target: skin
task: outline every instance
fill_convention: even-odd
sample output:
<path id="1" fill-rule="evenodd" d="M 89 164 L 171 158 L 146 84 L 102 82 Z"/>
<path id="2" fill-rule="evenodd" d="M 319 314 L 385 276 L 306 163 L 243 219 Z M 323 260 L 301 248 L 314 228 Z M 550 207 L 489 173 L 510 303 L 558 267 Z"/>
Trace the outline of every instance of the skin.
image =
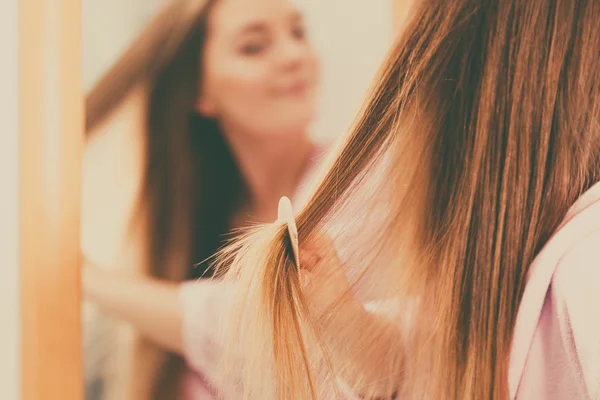
<path id="1" fill-rule="evenodd" d="M 205 48 L 201 94 L 196 110 L 206 117 L 217 118 L 231 147 L 250 190 L 249 209 L 240 210 L 237 226 L 249 215 L 256 221 L 265 222 L 275 219 L 278 199 L 284 195 L 292 195 L 301 177 L 313 148 L 307 133 L 308 126 L 313 121 L 316 110 L 316 94 L 319 76 L 319 62 L 314 50 L 306 36 L 301 14 L 288 0 L 219 0 L 209 14 L 208 39 Z"/>

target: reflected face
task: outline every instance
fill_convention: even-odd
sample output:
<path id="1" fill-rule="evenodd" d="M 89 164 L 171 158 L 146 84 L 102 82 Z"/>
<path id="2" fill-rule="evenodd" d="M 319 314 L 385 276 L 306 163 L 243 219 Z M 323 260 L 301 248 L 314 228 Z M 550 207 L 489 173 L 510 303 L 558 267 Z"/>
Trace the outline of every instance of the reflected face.
<path id="1" fill-rule="evenodd" d="M 198 105 L 198 111 L 205 116 L 218 118 L 225 128 L 231 127 L 250 134 L 263 136 L 305 134 L 307 126 L 314 117 L 316 105 L 315 95 L 319 69 L 317 56 L 306 38 L 302 17 L 289 0 L 219 0 L 211 10 L 208 22 L 208 35 L 205 50 L 201 94 Z"/>

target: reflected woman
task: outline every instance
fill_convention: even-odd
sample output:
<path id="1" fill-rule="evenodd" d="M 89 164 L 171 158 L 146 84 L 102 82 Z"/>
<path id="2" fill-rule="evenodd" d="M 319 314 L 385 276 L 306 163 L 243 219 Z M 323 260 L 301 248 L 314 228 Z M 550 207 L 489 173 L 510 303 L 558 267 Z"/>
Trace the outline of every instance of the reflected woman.
<path id="1" fill-rule="evenodd" d="M 317 56 L 306 37 L 302 17 L 289 0 L 178 0 L 166 5 L 110 70 L 101 78 L 86 99 L 86 129 L 89 135 L 100 130 L 133 93 L 141 94 L 143 106 L 140 134 L 143 138 L 143 170 L 138 202 L 131 223 L 131 231 L 139 240 L 142 256 L 138 272 L 163 280 L 179 281 L 212 275 L 206 262 L 193 266 L 211 256 L 223 245 L 230 230 L 252 223 L 272 221 L 276 216 L 278 199 L 285 195 L 302 202 L 301 185 L 310 174 L 320 150 L 309 138 L 309 127 L 315 116 L 319 65 Z M 145 341 L 137 345 L 131 382 L 137 382 L 129 390 L 127 398 L 143 399 L 152 396 L 158 399 L 177 398 L 178 381 L 185 368 L 180 358 L 158 356 L 159 351 Z"/>

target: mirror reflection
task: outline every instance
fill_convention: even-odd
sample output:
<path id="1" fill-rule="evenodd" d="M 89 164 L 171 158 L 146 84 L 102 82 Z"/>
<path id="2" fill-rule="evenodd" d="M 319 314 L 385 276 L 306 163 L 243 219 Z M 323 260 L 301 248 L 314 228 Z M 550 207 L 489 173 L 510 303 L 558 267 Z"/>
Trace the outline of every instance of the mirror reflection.
<path id="1" fill-rule="evenodd" d="M 277 216 L 277 202 L 282 195 L 290 197 L 297 211 L 307 199 L 307 190 L 326 149 L 351 122 L 392 40 L 391 2 L 334 1 L 244 0 L 208 0 L 151 1 L 83 0 L 83 10 L 87 145 L 84 158 L 82 249 L 85 259 L 100 268 L 119 272 L 127 280 L 143 275 L 170 282 L 209 278 L 213 273 L 207 261 L 226 241 L 231 231 L 256 223 L 272 222 Z M 143 399 L 198 398 L 203 386 L 202 377 L 192 375 L 183 359 L 168 352 L 88 302 L 83 307 L 84 323 L 86 399 Z M 195 382 L 196 395 L 182 394 L 183 381 Z"/>

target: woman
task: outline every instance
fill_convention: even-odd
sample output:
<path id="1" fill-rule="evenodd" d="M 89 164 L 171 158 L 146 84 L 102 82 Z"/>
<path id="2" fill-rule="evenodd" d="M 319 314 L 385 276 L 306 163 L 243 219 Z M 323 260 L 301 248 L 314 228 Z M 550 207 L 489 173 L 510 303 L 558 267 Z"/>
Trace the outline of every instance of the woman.
<path id="1" fill-rule="evenodd" d="M 597 0 L 500 0 L 419 0 L 403 35 L 390 55 L 359 121 L 339 150 L 313 196 L 297 218 L 300 269 L 295 262 L 293 237 L 282 222 L 254 229 L 221 254 L 221 264 L 227 267 L 226 282 L 202 282 L 170 287 L 147 281 L 123 282 L 109 305 L 98 289 L 117 282 L 115 278 L 87 268 L 84 285 L 90 296 L 147 332 L 167 319 L 172 330 L 154 333 L 155 341 L 182 353 L 196 371 L 206 371 L 218 394 L 227 398 L 336 398 L 342 392 L 361 398 L 442 399 L 587 399 L 600 398 L 600 309 L 598 248 L 600 244 L 600 4 Z M 142 300 L 129 302 L 126 290 L 135 290 L 138 299 L 153 297 L 172 308 L 146 318 L 138 315 L 146 306 Z M 381 301 L 375 311 L 357 299 L 358 288 L 368 290 L 376 285 Z"/>
<path id="2" fill-rule="evenodd" d="M 309 138 L 308 130 L 315 113 L 315 94 L 318 78 L 318 59 L 306 38 L 301 15 L 288 0 L 217 0 L 181 0 L 170 2 L 148 26 L 137 40 L 99 82 L 87 97 L 87 131 L 91 133 L 99 130 L 128 98 L 143 93 L 144 110 L 140 127 L 145 149 L 143 176 L 133 233 L 142 238 L 142 273 L 158 279 L 178 281 L 212 275 L 206 262 L 224 243 L 230 230 L 251 223 L 271 221 L 277 213 L 273 206 L 282 195 L 295 196 L 297 201 L 302 200 L 297 188 L 309 174 L 318 150 Z M 152 391 L 160 400 L 172 395 L 183 365 L 180 359 L 171 357 L 162 367 L 156 387 L 135 388 L 131 396 L 137 399 L 144 398 L 143 390 Z M 154 351 L 142 343 L 142 351 L 135 356 L 140 365 L 134 368 L 132 381 L 145 386 L 142 370 L 154 375 L 149 357 Z"/>

